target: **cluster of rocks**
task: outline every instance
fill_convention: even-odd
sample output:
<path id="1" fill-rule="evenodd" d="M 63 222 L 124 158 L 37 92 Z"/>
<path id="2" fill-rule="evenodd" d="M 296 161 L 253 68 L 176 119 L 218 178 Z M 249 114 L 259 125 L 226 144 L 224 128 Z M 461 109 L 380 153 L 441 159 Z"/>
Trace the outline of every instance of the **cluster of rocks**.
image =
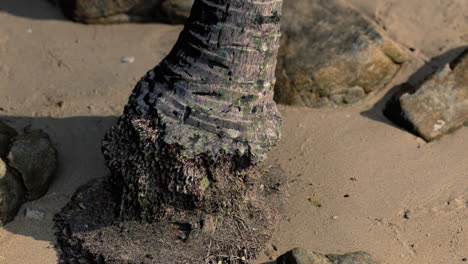
<path id="1" fill-rule="evenodd" d="M 65 15 L 75 21 L 92 24 L 103 24 L 133 22 L 146 22 L 157 21 L 171 23 L 175 24 L 179 23 L 183 23 L 190 13 L 194 0 L 50 0 L 55 4 L 61 7 Z"/>
<path id="2" fill-rule="evenodd" d="M 44 132 L 40 130 L 31 131 L 22 135 L 18 135 L 17 131 L 0 121 L 0 227 L 13 219 L 18 211 L 22 203 L 40 198 L 46 193 L 57 167 L 57 152 L 51 143 L 48 135 Z"/>
<path id="3" fill-rule="evenodd" d="M 340 255 L 330 254 L 326 255 L 314 252 L 301 248 L 295 248 L 280 256 L 276 261 L 277 264 L 379 264 L 370 254 L 361 251 Z"/>
<path id="4" fill-rule="evenodd" d="M 445 65 L 420 84 L 414 87 L 409 84 L 403 85 L 400 91 L 399 90 L 387 104 L 384 113 L 387 117 L 395 123 L 416 133 L 427 141 L 431 141 L 457 129 L 468 123 L 468 47 L 460 55 L 451 62 Z"/>

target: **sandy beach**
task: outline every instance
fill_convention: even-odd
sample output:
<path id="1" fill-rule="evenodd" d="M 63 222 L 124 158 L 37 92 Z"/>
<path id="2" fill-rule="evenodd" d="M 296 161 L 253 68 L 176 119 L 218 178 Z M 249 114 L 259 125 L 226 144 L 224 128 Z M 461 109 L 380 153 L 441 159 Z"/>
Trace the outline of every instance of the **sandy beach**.
<path id="1" fill-rule="evenodd" d="M 389 35 L 408 52 L 409 60 L 390 84 L 382 91 L 362 103 L 350 107 L 316 109 L 279 105 L 284 124 L 281 141 L 269 154 L 267 163 L 279 163 L 285 171 L 289 184 L 289 199 L 285 219 L 280 222 L 266 251 L 259 258 L 257 263 L 267 263 L 289 249 L 299 246 L 322 253 L 342 253 L 359 250 L 367 251 L 383 264 L 448 264 L 465 263 L 468 253 L 468 126 L 430 144 L 394 125 L 383 116 L 382 109 L 395 87 L 407 81 L 415 82 L 457 54 L 459 48 L 468 45 L 468 3 L 464 0 L 441 1 L 403 0 L 348 0 L 356 9 L 386 30 Z M 59 154 L 59 170 L 47 194 L 38 200 L 24 204 L 15 220 L 0 229 L 0 263 L 15 264 L 58 263 L 52 218 L 69 200 L 77 188 L 92 179 L 108 175 L 100 149 L 100 139 L 121 113 L 131 91 L 141 76 L 160 61 L 170 50 L 183 26 L 160 24 L 84 25 L 69 21 L 47 1 L 1 0 L 0 8 L 0 119 L 20 131 L 31 128 L 40 128 L 48 132 Z M 43 221 L 24 217 L 26 208 L 44 211 L 46 215 Z M 135 57 L 134 63 L 121 63 L 121 57 Z M 319 208 L 310 203 L 309 198 L 324 204 Z"/>

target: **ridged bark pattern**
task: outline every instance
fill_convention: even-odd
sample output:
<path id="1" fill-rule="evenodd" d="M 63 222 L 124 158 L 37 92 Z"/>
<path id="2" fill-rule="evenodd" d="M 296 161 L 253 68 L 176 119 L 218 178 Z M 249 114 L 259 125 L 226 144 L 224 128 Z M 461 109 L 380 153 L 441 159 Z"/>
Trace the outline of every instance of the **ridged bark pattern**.
<path id="1" fill-rule="evenodd" d="M 182 154 L 189 157 L 195 154 L 208 153 L 216 156 L 221 149 L 231 154 L 247 154 L 250 150 L 253 161 L 262 160 L 264 155 L 279 138 L 280 118 L 273 100 L 273 89 L 275 81 L 274 73 L 279 42 L 279 21 L 281 1 L 211 0 L 195 1 L 191 16 L 172 51 L 159 65 L 149 72 L 138 84 L 129 103 L 142 114 L 154 108 L 165 127 L 164 140 L 167 144 L 177 144 L 183 147 Z"/>
<path id="2" fill-rule="evenodd" d="M 174 48 L 164 60 L 140 80 L 133 92 L 122 116 L 103 141 L 103 152 L 112 174 L 112 184 L 121 191 L 115 195 L 121 200 L 121 213 L 123 217 L 153 220 L 164 213 L 166 205 L 186 209 L 198 208 L 208 212 L 213 212 L 220 208 L 231 208 L 241 206 L 248 185 L 252 182 L 248 172 L 254 164 L 264 159 L 266 152 L 279 140 L 281 120 L 273 99 L 276 61 L 280 35 L 279 28 L 282 0 L 196 0 L 191 15 Z"/>

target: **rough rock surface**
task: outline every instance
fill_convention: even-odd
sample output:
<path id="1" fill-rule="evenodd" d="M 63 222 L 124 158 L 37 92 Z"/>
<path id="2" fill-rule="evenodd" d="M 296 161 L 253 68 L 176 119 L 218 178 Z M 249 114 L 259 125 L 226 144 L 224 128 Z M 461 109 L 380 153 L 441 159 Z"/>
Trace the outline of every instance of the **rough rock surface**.
<path id="1" fill-rule="evenodd" d="M 12 138 L 16 136 L 17 134 L 16 130 L 15 130 L 4 123 L 0 121 L 0 156 L 1 158 L 5 158 L 8 153 Z"/>
<path id="2" fill-rule="evenodd" d="M 349 253 L 342 255 L 334 255 L 336 254 L 325 255 L 309 251 L 305 249 L 301 248 L 295 248 L 282 255 L 277 259 L 276 263 L 279 264 L 375 264 L 379 263 L 369 254 L 361 251 L 357 252 Z"/>
<path id="3" fill-rule="evenodd" d="M 276 263 L 279 264 L 331 264 L 330 260 L 324 255 L 318 253 L 312 252 L 302 248 L 295 248 L 282 255 L 277 259 Z"/>
<path id="4" fill-rule="evenodd" d="M 189 15 L 193 0 L 51 0 L 56 4 L 62 8 L 66 16 L 76 21 L 92 24 L 107 24 L 114 23 L 137 22 L 164 21 L 172 23 L 183 23 Z"/>
<path id="5" fill-rule="evenodd" d="M 453 61 L 445 66 L 417 87 L 405 86 L 391 99 L 384 110 L 384 114 L 395 123 L 408 129 L 418 134 L 427 141 L 431 141 L 438 138 L 463 126 L 468 120 L 468 47 Z"/>
<path id="6" fill-rule="evenodd" d="M 27 192 L 27 200 L 35 200 L 42 196 L 47 190 L 51 180 L 57 168 L 57 154 L 55 149 L 51 143 L 48 135 L 44 132 L 40 130 L 36 130 L 16 137 L 7 157 L 7 161 L 10 166 L 18 171 L 20 174 Z"/>
<path id="7" fill-rule="evenodd" d="M 275 100 L 280 103 L 309 106 L 314 107 L 352 104 L 360 101 L 370 93 L 381 90 L 393 77 L 398 71 L 401 65 L 407 58 L 404 52 L 376 26 L 364 18 L 361 14 L 345 6 L 340 0 L 312 0 L 284 1 L 282 24 L 282 37 L 276 74 L 277 78 L 277 84 L 275 90 Z"/>
<path id="8" fill-rule="evenodd" d="M 183 24 L 189 16 L 194 0 L 167 0 L 162 2 L 157 12 L 157 16 L 159 20 L 166 21 L 173 24 Z"/>
<path id="9" fill-rule="evenodd" d="M 0 226 L 4 225 L 15 217 L 19 208 L 24 200 L 24 190 L 19 176 L 9 169 L 4 161 L 0 158 Z"/>
<path id="10" fill-rule="evenodd" d="M 327 258 L 331 260 L 331 263 L 336 264 L 378 264 L 378 262 L 369 254 L 365 252 L 359 251 L 357 252 L 349 253 L 342 255 L 335 255 L 333 254 L 327 255 Z"/>

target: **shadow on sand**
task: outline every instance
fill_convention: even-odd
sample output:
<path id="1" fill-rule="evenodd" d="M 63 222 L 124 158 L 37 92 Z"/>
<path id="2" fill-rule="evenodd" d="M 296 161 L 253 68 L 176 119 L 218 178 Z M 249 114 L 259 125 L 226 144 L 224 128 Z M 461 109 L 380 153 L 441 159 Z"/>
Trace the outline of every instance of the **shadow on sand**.
<path id="1" fill-rule="evenodd" d="M 0 12 L 6 12 L 16 16 L 21 17 L 39 20 L 67 20 L 59 8 L 55 6 L 52 2 L 45 0 L 0 0 Z"/>

